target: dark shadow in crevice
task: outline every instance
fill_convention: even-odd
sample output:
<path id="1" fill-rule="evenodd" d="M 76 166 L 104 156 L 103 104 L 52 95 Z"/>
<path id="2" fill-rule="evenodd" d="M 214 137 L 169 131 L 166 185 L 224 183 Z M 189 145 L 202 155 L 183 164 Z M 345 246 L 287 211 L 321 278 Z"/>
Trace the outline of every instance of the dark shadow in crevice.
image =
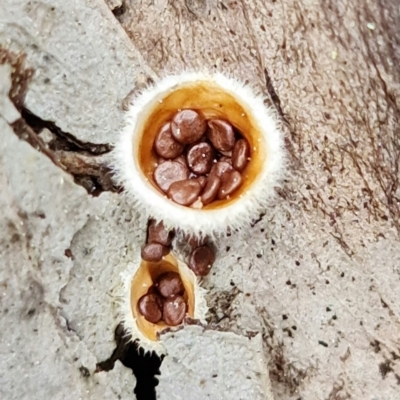
<path id="1" fill-rule="evenodd" d="M 34 114 L 23 106 L 20 110 L 22 117 L 29 126 L 38 134 L 45 128 L 47 129 L 55 135 L 56 139 L 53 150 L 81 151 L 85 151 L 93 155 L 99 155 L 107 153 L 112 150 L 112 146 L 108 144 L 96 144 L 80 141 L 71 134 L 63 131 L 52 121 L 44 120 Z"/>
<path id="2" fill-rule="evenodd" d="M 12 66 L 11 81 L 11 87 L 8 94 L 11 101 L 22 116 L 9 125 L 20 139 L 25 141 L 38 151 L 46 155 L 55 165 L 73 176 L 75 183 L 85 188 L 89 195 L 97 196 L 106 191 L 121 192 L 122 188 L 115 183 L 108 153 L 112 150 L 112 146 L 108 144 L 97 144 L 80 141 L 71 134 L 62 130 L 52 121 L 44 120 L 27 109 L 24 104 L 26 92 L 34 71 L 25 66 L 26 55 L 13 53 L 0 46 L 0 65 L 7 63 Z"/>
<path id="3" fill-rule="evenodd" d="M 115 8 L 111 10 L 114 15 L 117 19 L 117 20 L 125 13 L 127 9 L 125 0 L 123 0 L 120 6 L 116 7 Z"/>
<path id="4" fill-rule="evenodd" d="M 271 79 L 266 68 L 264 68 L 264 75 L 266 84 L 266 88 L 272 102 L 276 108 L 279 114 L 285 123 L 288 124 L 288 122 L 286 119 L 282 109 L 280 99 L 277 93 L 276 92 Z"/>
<path id="5" fill-rule="evenodd" d="M 137 400 L 156 400 L 156 387 L 158 384 L 158 380 L 155 376 L 160 374 L 160 368 L 163 357 L 159 357 L 156 353 L 152 352 L 145 353 L 142 348 L 140 349 L 137 342 L 131 342 L 129 336 L 127 336 L 121 324 L 116 327 L 115 334 L 116 347 L 110 358 L 98 364 L 96 372 L 113 370 L 116 361 L 120 360 L 125 367 L 132 369 L 137 381 L 136 386 L 134 390 Z"/>
<path id="6" fill-rule="evenodd" d="M 72 135 L 61 130 L 54 122 L 41 119 L 24 107 L 20 108 L 21 118 L 13 125 L 14 131 L 20 138 L 26 140 L 37 149 L 45 154 L 58 166 L 73 176 L 75 183 L 85 188 L 88 193 L 93 196 L 97 196 L 106 191 L 119 192 L 123 189 L 114 182 L 112 169 L 109 165 L 109 160 L 105 158 L 112 148 L 112 146 L 105 144 L 97 144 L 82 142 L 78 140 Z M 51 139 L 44 142 L 40 135 L 45 128 L 51 132 Z"/>

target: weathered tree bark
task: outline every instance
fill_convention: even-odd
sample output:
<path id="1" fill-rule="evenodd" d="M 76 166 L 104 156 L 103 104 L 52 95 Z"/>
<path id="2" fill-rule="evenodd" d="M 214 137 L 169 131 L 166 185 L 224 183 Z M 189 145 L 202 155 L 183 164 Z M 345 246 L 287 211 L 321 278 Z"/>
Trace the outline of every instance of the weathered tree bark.
<path id="1" fill-rule="evenodd" d="M 0 152 L 1 205 L 0 268 L 2 291 L 1 369 L 0 390 L 4 398 L 118 398 L 133 398 L 134 379 L 121 364 L 109 372 L 94 373 L 97 363 L 108 358 L 114 349 L 113 332 L 119 321 L 112 295 L 120 285 L 119 275 L 144 240 L 145 225 L 108 180 L 107 149 L 115 142 L 121 122 L 120 104 L 129 91 L 163 75 L 189 69 L 205 69 L 223 72 L 247 82 L 266 97 L 266 105 L 273 107 L 286 139 L 288 157 L 286 179 L 277 190 L 278 198 L 249 230 L 220 240 L 215 272 L 204 283 L 209 292 L 210 322 L 238 334 L 261 332 L 275 399 L 397 399 L 400 386 L 400 186 L 400 110 L 400 10 L 396 1 L 254 1 L 160 0 L 116 2 L 114 12 L 119 24 L 100 0 L 67 4 L 54 0 L 38 3 L 21 1 L 17 4 L 11 1 L 0 15 L 0 42 L 27 54 L 27 65 L 36 71 L 20 111 L 28 127 L 46 138 L 43 127 L 53 131 L 48 140 L 53 162 L 16 136 L 22 130 L 12 129 L 15 113 L 3 107 Z M 171 372 L 185 380 L 188 366 L 170 363 L 172 358 L 162 364 L 158 396 L 164 400 L 178 386 L 171 377 Z M 169 336 L 170 356 L 180 353 Z M 75 176 L 75 183 L 54 162 Z M 2 68 L 0 77 L 11 73 Z M 126 38 L 119 22 L 132 40 Z"/>
<path id="2" fill-rule="evenodd" d="M 269 354 L 274 389 L 280 398 L 362 398 L 371 397 L 394 398 L 398 389 L 400 366 L 397 360 L 400 336 L 399 282 L 400 140 L 399 119 L 400 73 L 400 13 L 397 2 L 305 1 L 245 1 L 201 1 L 181 2 L 142 2 L 140 7 L 127 2 L 127 11 L 118 18 L 148 63 L 158 74 L 190 68 L 205 68 L 228 73 L 248 82 L 264 93 L 274 105 L 285 132 L 290 160 L 286 182 L 279 190 L 280 199 L 250 233 L 252 241 L 256 243 L 240 261 L 243 273 L 240 289 L 252 294 L 253 303 L 262 315 L 261 329 L 265 332 L 266 350 Z M 263 258 L 254 258 L 259 251 Z"/>

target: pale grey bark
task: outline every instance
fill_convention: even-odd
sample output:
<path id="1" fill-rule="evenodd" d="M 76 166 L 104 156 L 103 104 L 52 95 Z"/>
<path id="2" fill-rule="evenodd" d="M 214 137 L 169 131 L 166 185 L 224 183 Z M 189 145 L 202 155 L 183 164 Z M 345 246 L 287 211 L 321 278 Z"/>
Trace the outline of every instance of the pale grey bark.
<path id="1" fill-rule="evenodd" d="M 1 141 L 0 145 L 1 231 L 0 239 L 1 329 L 0 395 L 6 399 L 48 399 L 134 398 L 135 377 L 118 362 L 112 371 L 95 373 L 96 364 L 109 357 L 114 349 L 114 330 L 119 321 L 114 295 L 120 283 L 120 274 L 145 240 L 145 222 L 119 193 L 107 191 L 94 198 L 78 185 L 67 172 L 90 191 L 94 180 L 81 180 L 88 163 L 102 190 L 114 189 L 106 180 L 102 163 L 93 158 L 114 143 L 122 122 L 122 99 L 131 91 L 168 73 L 201 68 L 229 73 L 253 86 L 268 98 L 285 133 L 289 160 L 285 182 L 277 189 L 279 196 L 254 227 L 218 241 L 218 259 L 206 282 L 212 327 L 236 333 L 244 344 L 248 333 L 261 332 L 263 357 L 267 361 L 275 399 L 397 399 L 400 385 L 400 315 L 399 170 L 400 164 L 399 119 L 400 81 L 399 11 L 396 2 L 311 1 L 126 1 L 117 14 L 119 23 L 101 0 L 27 2 L 10 0 L 0 12 L 0 43 L 27 54 L 27 65 L 35 70 L 24 105 L 40 119 L 51 121 L 89 153 L 68 151 L 73 160 L 85 156 L 83 171 L 51 152 L 52 161 L 18 137 L 10 126 L 18 116 L 7 98 L 10 67 L 1 67 Z M 200 398 L 206 392 L 168 358 L 161 366 L 160 398 L 170 398 L 176 376 L 190 382 L 193 398 Z M 179 352 L 179 341 L 167 335 L 171 355 Z M 205 339 L 196 327 L 178 336 Z M 225 374 L 239 360 L 233 351 L 231 361 L 224 359 Z M 200 350 L 194 346 L 193 365 L 199 366 Z M 232 398 L 225 390 L 211 398 Z M 224 332 L 215 332 L 216 343 L 223 339 Z M 45 144 L 36 145 L 45 152 Z"/>

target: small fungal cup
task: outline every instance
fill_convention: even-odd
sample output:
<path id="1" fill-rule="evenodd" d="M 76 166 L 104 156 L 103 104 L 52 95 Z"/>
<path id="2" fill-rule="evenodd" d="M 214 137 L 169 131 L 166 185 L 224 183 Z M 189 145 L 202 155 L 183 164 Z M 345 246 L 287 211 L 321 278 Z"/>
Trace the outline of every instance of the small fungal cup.
<path id="1" fill-rule="evenodd" d="M 123 302 L 123 319 L 124 327 L 131 336 L 133 341 L 139 339 L 139 345 L 147 351 L 155 351 L 160 354 L 164 353 L 162 343 L 159 339 L 158 334 L 164 330 L 170 328 L 168 324 L 162 320 L 157 323 L 151 323 L 140 313 L 138 305 L 141 297 L 149 291 L 160 276 L 167 272 L 173 272 L 178 273 L 182 281 L 185 291 L 183 296 L 187 306 L 186 316 L 205 323 L 205 316 L 207 309 L 206 303 L 204 297 L 204 290 L 199 285 L 197 278 L 187 265 L 178 258 L 172 251 L 159 262 L 151 262 L 140 259 L 136 264 L 132 263 L 129 271 L 124 278 L 125 286 Z"/>
<path id="2" fill-rule="evenodd" d="M 237 229 L 250 222 L 264 209 L 279 178 L 283 163 L 283 136 L 277 128 L 272 112 L 264 105 L 264 99 L 254 94 L 250 88 L 234 79 L 219 74 L 185 73 L 180 75 L 167 77 L 146 90 L 133 100 L 127 114 L 126 125 L 114 151 L 117 174 L 126 192 L 149 216 L 163 222 L 168 229 L 178 227 L 184 232 L 194 235 L 212 235 L 226 232 L 228 228 Z M 250 153 L 246 167 L 241 173 L 242 182 L 240 187 L 230 196 L 203 206 L 183 206 L 172 201 L 156 184 L 153 175 L 159 161 L 154 149 L 154 142 L 159 131 L 178 111 L 186 109 L 198 111 L 207 119 L 221 119 L 229 122 L 249 144 Z"/>

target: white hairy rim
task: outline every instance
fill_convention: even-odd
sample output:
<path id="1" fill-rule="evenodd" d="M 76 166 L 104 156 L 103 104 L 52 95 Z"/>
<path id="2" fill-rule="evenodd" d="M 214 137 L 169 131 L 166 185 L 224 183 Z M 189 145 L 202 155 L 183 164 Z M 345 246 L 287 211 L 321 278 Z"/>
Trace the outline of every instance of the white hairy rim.
<path id="1" fill-rule="evenodd" d="M 124 186 L 126 193 L 144 213 L 153 218 L 164 221 L 164 225 L 168 228 L 179 228 L 190 235 L 212 235 L 225 233 L 228 228 L 236 229 L 248 224 L 264 210 L 272 194 L 283 167 L 283 136 L 278 129 L 271 110 L 264 105 L 263 97 L 255 94 L 251 88 L 233 78 L 229 78 L 221 74 L 195 73 L 186 72 L 179 75 L 168 76 L 144 91 L 139 96 L 133 100 L 126 114 L 126 123 L 114 150 L 114 158 L 116 174 L 120 182 Z M 230 94 L 248 111 L 264 139 L 264 143 L 267 156 L 262 169 L 252 185 L 241 198 L 225 207 L 215 210 L 207 210 L 195 209 L 178 205 L 156 190 L 145 178 L 139 165 L 138 160 L 134 158 L 133 143 L 139 139 L 140 129 L 154 106 L 166 96 L 183 84 L 197 81 L 211 81 Z"/>
<path id="2" fill-rule="evenodd" d="M 153 341 L 147 338 L 138 327 L 137 321 L 132 309 L 131 299 L 132 295 L 132 281 L 141 264 L 141 259 L 139 255 L 134 261 L 129 264 L 126 271 L 121 274 L 122 281 L 121 292 L 119 296 L 119 317 L 122 321 L 126 332 L 126 336 L 133 342 L 138 340 L 138 345 L 146 352 L 150 351 L 155 351 L 158 355 L 165 354 L 165 349 L 161 340 Z M 174 255 L 178 264 L 180 274 L 184 274 L 193 284 L 194 308 L 194 312 L 193 319 L 197 320 L 204 324 L 206 323 L 205 317 L 208 310 L 205 298 L 205 294 L 206 290 L 199 285 L 199 280 L 184 262 Z M 181 329 L 180 325 L 177 329 Z"/>

